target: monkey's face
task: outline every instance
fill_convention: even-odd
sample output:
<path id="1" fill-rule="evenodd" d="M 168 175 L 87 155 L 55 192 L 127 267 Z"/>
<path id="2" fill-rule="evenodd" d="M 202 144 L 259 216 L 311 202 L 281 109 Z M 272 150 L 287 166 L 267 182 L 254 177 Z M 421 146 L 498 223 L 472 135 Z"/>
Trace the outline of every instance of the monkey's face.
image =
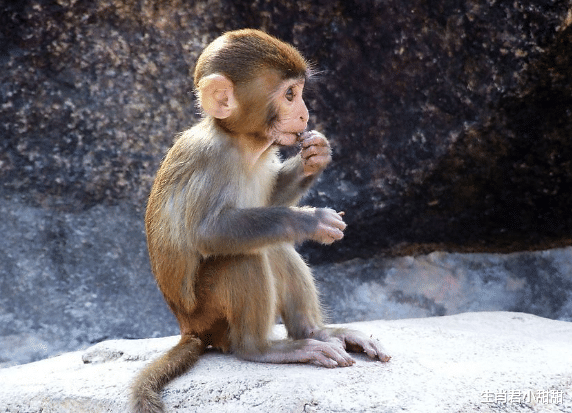
<path id="1" fill-rule="evenodd" d="M 199 96 L 204 112 L 218 120 L 220 125 L 227 131 L 236 136 L 254 136 L 266 145 L 273 144 L 284 146 L 293 146 L 298 140 L 300 134 L 306 129 L 309 116 L 308 111 L 302 96 L 305 82 L 305 78 L 294 78 L 282 80 L 276 71 L 266 71 L 250 82 L 236 86 L 232 81 L 222 74 L 214 74 L 203 78 L 198 82 Z"/>
<path id="2" fill-rule="evenodd" d="M 268 137 L 276 144 L 284 146 L 291 146 L 297 143 L 300 134 L 306 129 L 309 116 L 308 110 L 302 96 L 305 82 L 305 79 L 287 79 L 280 84 L 277 90 L 273 95 L 271 109 L 272 113 L 268 133 Z"/>

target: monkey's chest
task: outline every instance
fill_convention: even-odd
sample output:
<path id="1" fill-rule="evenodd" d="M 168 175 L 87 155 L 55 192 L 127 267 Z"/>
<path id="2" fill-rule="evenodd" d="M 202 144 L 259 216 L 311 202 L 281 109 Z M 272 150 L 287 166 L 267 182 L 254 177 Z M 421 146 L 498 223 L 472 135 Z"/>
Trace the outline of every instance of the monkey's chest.
<path id="1" fill-rule="evenodd" d="M 237 190 L 236 206 L 239 208 L 252 208 L 269 206 L 270 199 L 280 170 L 281 164 L 275 150 L 271 148 L 259 158 L 257 163 L 247 170 L 244 169 L 235 175 Z"/>
<path id="2" fill-rule="evenodd" d="M 244 174 L 240 174 L 238 181 L 237 179 L 238 188 L 237 195 L 238 193 L 237 208 L 251 208 L 268 206 L 269 202 L 275 183 L 277 175 L 277 169 L 275 163 L 270 161 L 265 162 Z"/>
<path id="3" fill-rule="evenodd" d="M 274 183 L 273 179 L 268 179 L 268 177 L 256 177 L 253 179 L 243 179 L 239 186 L 240 187 L 239 192 L 240 195 L 237 200 L 237 208 L 246 208 L 263 207 L 268 205 L 269 200 Z"/>

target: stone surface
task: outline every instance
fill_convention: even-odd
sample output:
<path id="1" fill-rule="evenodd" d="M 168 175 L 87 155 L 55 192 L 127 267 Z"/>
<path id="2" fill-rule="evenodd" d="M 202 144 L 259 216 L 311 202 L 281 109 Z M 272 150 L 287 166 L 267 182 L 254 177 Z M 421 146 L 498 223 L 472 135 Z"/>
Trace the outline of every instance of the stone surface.
<path id="1" fill-rule="evenodd" d="M 387 364 L 369 361 L 366 356 L 356 355 L 357 363 L 352 368 L 324 369 L 308 365 L 266 365 L 241 361 L 232 356 L 212 352 L 202 357 L 191 371 L 170 384 L 162 393 L 168 412 L 396 412 L 572 412 L 572 354 L 569 350 L 572 339 L 572 324 L 519 313 L 468 313 L 449 317 L 356 323 L 351 326 L 380 338 L 394 358 Z M 126 412 L 127 408 L 128 386 L 133 377 L 146 363 L 176 343 L 177 336 L 159 339 L 129 341 L 123 340 L 100 343 L 84 352 L 76 352 L 30 364 L 0 370 L 0 404 L 6 413 L 65 412 Z M 499 403 L 485 403 L 490 397 Z"/>
<path id="2" fill-rule="evenodd" d="M 500 2 L 490 1 L 334 1 L 276 2 L 268 0 L 237 2 L 222 0 L 204 2 L 112 0 L 5 1 L 0 7 L 0 194 L 18 192 L 34 204 L 71 210 L 107 203 L 128 202 L 142 208 L 159 161 L 177 133 L 198 120 L 189 74 L 201 49 L 222 31 L 242 27 L 259 27 L 297 45 L 321 72 L 307 99 L 313 113 L 311 125 L 325 132 L 333 142 L 335 163 L 309 197 L 311 203 L 344 209 L 349 223 L 346 240 L 329 249 L 306 247 L 312 261 L 364 257 L 379 253 L 402 254 L 440 249 L 463 251 L 510 251 L 570 245 L 572 227 L 570 190 L 572 145 L 569 138 L 572 132 L 572 13 L 569 2 L 558 0 Z"/>

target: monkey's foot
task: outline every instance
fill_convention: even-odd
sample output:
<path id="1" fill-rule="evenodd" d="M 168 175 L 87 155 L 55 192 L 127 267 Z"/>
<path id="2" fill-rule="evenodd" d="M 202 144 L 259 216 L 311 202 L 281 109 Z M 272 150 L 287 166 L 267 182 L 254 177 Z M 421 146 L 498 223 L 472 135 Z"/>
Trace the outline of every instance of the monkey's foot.
<path id="1" fill-rule="evenodd" d="M 368 337 L 364 334 L 355 330 L 340 328 L 327 328 L 316 331 L 312 331 L 310 335 L 316 339 L 328 342 L 340 342 L 344 349 L 351 352 L 358 353 L 365 352 L 370 358 L 379 360 L 383 362 L 387 362 L 392 358 L 386 352 L 378 340 L 372 337 Z"/>
<path id="2" fill-rule="evenodd" d="M 375 339 L 370 336 L 369 338 L 363 333 L 353 330 L 343 330 L 334 336 L 342 341 L 345 345 L 344 347 L 349 351 L 358 353 L 361 352 L 365 352 L 371 359 L 378 359 L 383 362 L 388 362 L 391 358 L 391 356 L 387 355 L 378 339 Z"/>
<path id="3" fill-rule="evenodd" d="M 302 340 L 304 346 L 296 351 L 302 356 L 308 358 L 303 362 L 308 362 L 317 365 L 330 368 L 337 367 L 346 367 L 355 364 L 355 360 L 347 353 L 342 343 L 331 341 L 327 342 L 309 339 Z"/>
<path id="4" fill-rule="evenodd" d="M 238 354 L 241 358 L 252 361 L 270 363 L 309 363 L 328 368 L 341 367 L 345 367 L 353 365 L 355 361 L 345 350 L 340 340 L 322 341 L 311 339 L 301 339 L 303 340 L 284 341 L 274 342 L 268 350 L 262 353 L 258 353 Z"/>

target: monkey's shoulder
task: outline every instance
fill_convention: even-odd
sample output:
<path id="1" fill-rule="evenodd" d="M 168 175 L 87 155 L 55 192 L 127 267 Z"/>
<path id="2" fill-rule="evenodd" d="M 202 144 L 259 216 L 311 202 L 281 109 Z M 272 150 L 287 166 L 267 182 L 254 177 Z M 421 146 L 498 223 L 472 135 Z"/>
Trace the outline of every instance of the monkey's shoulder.
<path id="1" fill-rule="evenodd" d="M 203 122 L 181 133 L 176 139 L 171 151 L 179 151 L 193 157 L 203 157 L 216 156 L 228 151 L 230 146 L 228 137 L 219 131 L 213 130 L 209 127 L 205 126 Z"/>
<path id="2" fill-rule="evenodd" d="M 164 164 L 172 168 L 183 169 L 189 171 L 195 171 L 209 170 L 220 174 L 225 172 L 224 169 L 234 169 L 231 167 L 240 163 L 240 156 L 237 150 L 232 146 L 227 137 L 219 133 L 214 134 L 210 134 L 202 128 L 200 124 L 185 131 L 178 136 L 168 153 L 165 159 Z M 233 171 L 228 171 L 228 173 L 233 173 Z"/>

